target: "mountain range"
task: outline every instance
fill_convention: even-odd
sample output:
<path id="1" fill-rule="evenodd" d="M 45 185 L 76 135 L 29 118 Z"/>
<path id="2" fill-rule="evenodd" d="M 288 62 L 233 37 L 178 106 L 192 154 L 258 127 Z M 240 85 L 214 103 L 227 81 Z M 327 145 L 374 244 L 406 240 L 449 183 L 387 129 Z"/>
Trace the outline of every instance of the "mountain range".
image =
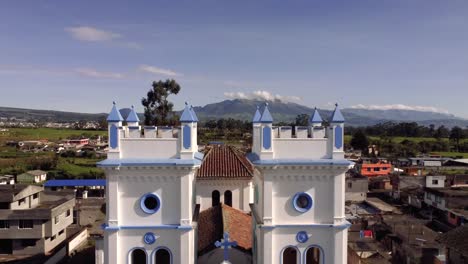
<path id="1" fill-rule="evenodd" d="M 463 127 L 468 127 L 468 120 L 450 114 L 433 112 L 391 109 L 392 110 L 373 110 L 365 109 L 343 108 L 342 112 L 346 120 L 346 125 L 357 126 L 367 126 L 389 121 L 398 122 L 416 122 L 421 125 L 429 126 L 431 124 L 437 126 L 444 125 L 448 127 L 458 126 Z M 245 120 L 251 120 L 257 106 L 263 107 L 265 103 L 264 101 L 242 99 L 234 99 L 208 104 L 204 106 L 195 106 L 194 109 L 201 121 L 223 118 L 231 118 Z M 27 120 L 32 120 L 46 122 L 70 122 L 82 120 L 89 121 L 96 121 L 104 119 L 107 114 L 103 113 L 90 114 L 47 110 L 39 110 L 5 107 L 0 107 L 0 118 L 13 118 Z M 313 108 L 290 102 L 284 102 L 276 100 L 268 102 L 270 111 L 271 112 L 275 122 L 293 122 L 298 114 L 312 114 Z M 323 119 L 328 120 L 332 114 L 331 110 L 319 109 Z M 120 110 L 124 118 L 128 115 L 129 109 L 125 108 Z M 139 114 L 142 120 L 143 115 Z"/>

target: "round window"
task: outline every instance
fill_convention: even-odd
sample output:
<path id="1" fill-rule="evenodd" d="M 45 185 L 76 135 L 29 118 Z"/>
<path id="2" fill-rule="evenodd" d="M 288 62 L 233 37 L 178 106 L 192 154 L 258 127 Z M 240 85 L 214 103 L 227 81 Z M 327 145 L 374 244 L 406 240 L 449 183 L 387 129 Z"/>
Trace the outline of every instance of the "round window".
<path id="1" fill-rule="evenodd" d="M 296 194 L 293 199 L 293 205 L 294 207 L 297 211 L 302 213 L 307 211 L 312 207 L 313 203 L 312 197 L 307 193 L 302 192 Z"/>
<path id="2" fill-rule="evenodd" d="M 159 209 L 161 205 L 161 203 L 159 198 L 157 195 L 150 193 L 143 195 L 140 200 L 140 206 L 142 210 L 146 213 L 151 214 L 156 213 Z"/>

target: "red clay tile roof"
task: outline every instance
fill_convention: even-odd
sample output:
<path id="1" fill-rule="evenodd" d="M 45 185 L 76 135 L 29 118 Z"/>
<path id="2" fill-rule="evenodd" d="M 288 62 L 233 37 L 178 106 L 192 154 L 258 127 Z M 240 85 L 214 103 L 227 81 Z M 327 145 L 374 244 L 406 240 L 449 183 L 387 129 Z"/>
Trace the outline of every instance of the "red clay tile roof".
<path id="1" fill-rule="evenodd" d="M 229 232 L 230 240 L 237 242 L 239 248 L 246 250 L 252 250 L 252 218 L 251 216 L 229 206 L 222 204 L 223 205 L 212 207 L 201 212 L 198 223 L 198 252 L 206 252 L 215 248 L 214 243 L 223 238 L 223 232 Z"/>
<path id="2" fill-rule="evenodd" d="M 245 156 L 241 151 L 232 146 L 220 145 L 212 145 L 205 155 L 201 166 L 197 173 L 197 179 L 210 179 L 225 178 L 225 179 L 252 178 L 254 171 L 254 166 Z"/>

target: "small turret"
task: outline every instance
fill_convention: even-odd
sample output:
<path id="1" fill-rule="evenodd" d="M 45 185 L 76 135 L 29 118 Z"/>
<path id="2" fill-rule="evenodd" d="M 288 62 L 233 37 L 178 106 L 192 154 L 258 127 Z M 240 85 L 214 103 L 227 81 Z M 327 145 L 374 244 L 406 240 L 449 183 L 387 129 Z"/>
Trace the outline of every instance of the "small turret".
<path id="1" fill-rule="evenodd" d="M 261 133 L 260 140 L 259 155 L 260 159 L 272 159 L 273 157 L 273 134 L 272 127 L 273 119 L 268 107 L 268 103 L 265 103 L 265 107 L 262 114 L 260 118 L 260 135 Z"/>
<path id="2" fill-rule="evenodd" d="M 198 152 L 197 135 L 197 125 L 198 119 L 192 107 L 186 102 L 184 110 L 180 118 L 181 126 L 181 136 L 179 136 L 180 140 L 180 159 L 193 159 L 196 152 Z"/>
<path id="3" fill-rule="evenodd" d="M 133 105 L 131 106 L 131 110 L 126 120 L 128 128 L 128 130 L 127 132 L 130 138 L 139 138 L 141 135 L 141 128 L 139 125 L 139 119 Z"/>
<path id="4" fill-rule="evenodd" d="M 118 109 L 117 109 L 115 101 L 114 100 L 113 105 L 113 106 L 107 118 L 108 126 L 109 143 L 109 147 L 108 158 L 120 158 L 120 153 L 119 144 L 121 135 L 120 130 L 122 126 L 122 123 L 123 119 Z"/>
<path id="5" fill-rule="evenodd" d="M 312 138 L 324 138 L 325 136 L 325 131 L 322 125 L 323 120 L 317 108 L 315 107 L 312 115 L 309 120 L 309 129 L 311 137 Z"/>
<path id="6" fill-rule="evenodd" d="M 258 154 L 260 151 L 260 143 L 261 127 L 260 123 L 261 115 L 259 108 L 257 105 L 255 113 L 252 120 L 253 131 L 252 140 L 252 152 Z"/>
<path id="7" fill-rule="evenodd" d="M 344 159 L 344 124 L 345 120 L 337 104 L 335 104 L 335 109 L 332 116 L 330 123 L 329 132 L 329 147 L 332 153 L 332 158 L 337 159 Z"/>

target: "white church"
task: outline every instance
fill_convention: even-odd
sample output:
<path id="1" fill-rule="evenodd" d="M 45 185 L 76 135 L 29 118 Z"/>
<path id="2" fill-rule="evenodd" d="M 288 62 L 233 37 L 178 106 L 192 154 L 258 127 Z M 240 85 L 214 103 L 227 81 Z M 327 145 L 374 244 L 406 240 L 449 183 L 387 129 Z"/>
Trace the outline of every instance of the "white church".
<path id="1" fill-rule="evenodd" d="M 231 146 L 221 145 L 197 146 L 197 127 L 198 119 L 192 107 L 187 104 L 180 118 L 180 127 L 168 127 L 140 126 L 138 116 L 133 109 L 124 121 L 115 104 L 108 117 L 109 149 L 107 159 L 97 164 L 106 171 L 107 217 L 103 228 L 105 233 L 103 247 L 96 246 L 96 263 L 119 264 L 160 264 L 229 263 L 302 264 L 347 263 L 347 229 L 350 225 L 345 219 L 345 173 L 351 165 L 344 157 L 344 119 L 337 105 L 326 127 L 316 108 L 306 127 L 275 127 L 267 104 L 261 109 L 257 109 L 253 118 L 253 139 L 251 153 L 245 154 Z"/>

